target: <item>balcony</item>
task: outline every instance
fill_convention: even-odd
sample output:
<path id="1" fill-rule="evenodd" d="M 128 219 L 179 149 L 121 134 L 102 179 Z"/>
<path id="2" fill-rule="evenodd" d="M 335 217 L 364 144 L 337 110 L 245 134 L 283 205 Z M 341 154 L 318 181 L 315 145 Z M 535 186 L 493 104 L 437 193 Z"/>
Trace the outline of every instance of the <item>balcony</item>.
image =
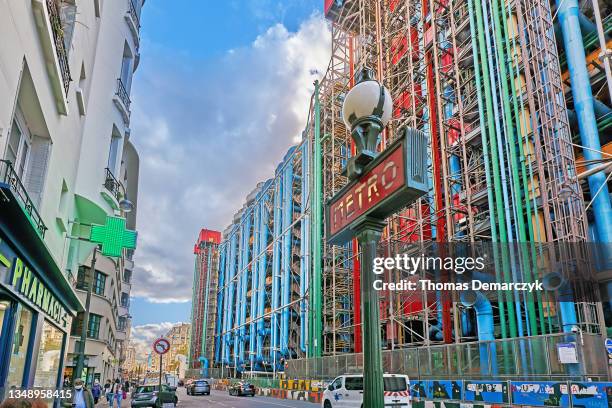
<path id="1" fill-rule="evenodd" d="M 138 13 L 136 6 L 132 0 L 127 0 L 128 5 L 128 9 L 125 18 L 129 28 L 133 36 L 135 45 L 138 45 L 139 41 L 139 37 L 140 23 Z"/>
<path id="2" fill-rule="evenodd" d="M 0 160 L 0 181 L 6 184 L 17 198 L 18 199 L 23 210 L 30 222 L 37 232 L 43 240 L 47 229 L 38 211 L 33 202 L 30 198 L 25 187 L 16 172 L 11 162 L 7 160 Z"/>
<path id="3" fill-rule="evenodd" d="M 117 80 L 117 89 L 113 100 L 121 114 L 124 122 L 126 126 L 129 125 L 130 113 L 130 105 L 131 103 L 129 95 L 125 85 L 119 77 Z"/>
<path id="4" fill-rule="evenodd" d="M 107 194 L 104 194 L 104 197 L 108 202 L 115 210 L 119 209 L 119 202 L 123 197 L 124 188 L 120 181 L 116 179 L 112 171 L 108 167 L 104 169 L 104 183 L 103 185 L 107 192 L 110 193 L 110 197 L 107 198 Z"/>
<path id="5" fill-rule="evenodd" d="M 62 22 L 59 11 L 58 0 L 32 0 L 33 10 L 36 24 L 42 44 L 42 48 L 51 84 L 58 108 L 59 114 L 67 114 L 67 96 L 69 85 L 72 80 L 69 67 L 68 56 L 64 40 L 64 34 Z"/>

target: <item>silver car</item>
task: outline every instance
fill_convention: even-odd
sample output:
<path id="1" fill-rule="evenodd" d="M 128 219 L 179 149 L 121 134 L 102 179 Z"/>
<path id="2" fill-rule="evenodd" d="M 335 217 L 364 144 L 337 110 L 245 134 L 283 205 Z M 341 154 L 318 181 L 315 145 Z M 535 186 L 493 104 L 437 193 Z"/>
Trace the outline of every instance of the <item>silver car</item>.
<path id="1" fill-rule="evenodd" d="M 210 386 L 207 380 L 201 379 L 193 381 L 191 384 L 190 383 L 187 387 L 187 394 L 190 395 L 210 395 Z"/>

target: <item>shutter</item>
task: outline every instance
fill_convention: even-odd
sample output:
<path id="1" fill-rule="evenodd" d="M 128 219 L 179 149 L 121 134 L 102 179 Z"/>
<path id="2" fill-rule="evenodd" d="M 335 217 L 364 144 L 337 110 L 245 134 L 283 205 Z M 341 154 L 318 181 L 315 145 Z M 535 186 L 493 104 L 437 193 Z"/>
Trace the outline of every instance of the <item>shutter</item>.
<path id="1" fill-rule="evenodd" d="M 44 186 L 51 149 L 51 139 L 37 136 L 33 136 L 28 168 L 26 176 L 25 185 L 27 192 L 37 208 L 40 209 Z"/>

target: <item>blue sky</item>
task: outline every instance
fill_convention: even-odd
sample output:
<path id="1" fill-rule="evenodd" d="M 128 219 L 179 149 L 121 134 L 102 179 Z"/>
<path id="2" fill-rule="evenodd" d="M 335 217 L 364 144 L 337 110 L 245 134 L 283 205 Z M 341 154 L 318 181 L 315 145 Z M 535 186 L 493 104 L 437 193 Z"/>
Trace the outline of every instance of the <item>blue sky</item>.
<path id="1" fill-rule="evenodd" d="M 304 127 L 314 80 L 322 76 L 329 60 L 330 42 L 329 28 L 321 15 L 323 0 L 183 0 L 176 2 L 165 0 L 147 0 L 142 14 L 141 61 L 132 86 L 132 138 L 140 154 L 140 181 L 138 211 L 139 246 L 137 250 L 131 311 L 134 337 L 144 344 L 174 323 L 189 320 L 194 257 L 192 249 L 200 227 L 223 230 L 257 182 L 269 178 L 286 151 L 296 141 Z"/>

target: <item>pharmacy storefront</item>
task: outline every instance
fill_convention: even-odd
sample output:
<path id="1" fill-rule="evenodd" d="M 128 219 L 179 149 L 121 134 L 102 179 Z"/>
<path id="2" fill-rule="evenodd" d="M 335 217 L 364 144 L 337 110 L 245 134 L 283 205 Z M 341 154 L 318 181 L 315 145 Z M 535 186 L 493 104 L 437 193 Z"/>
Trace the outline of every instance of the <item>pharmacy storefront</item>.
<path id="1" fill-rule="evenodd" d="M 11 207 L 10 202 L 0 200 L 0 400 L 7 396 L 7 390 L 38 387 L 57 389 L 61 384 L 61 377 L 72 318 L 81 307 L 78 299 L 49 252 L 40 235 L 20 208 Z"/>

